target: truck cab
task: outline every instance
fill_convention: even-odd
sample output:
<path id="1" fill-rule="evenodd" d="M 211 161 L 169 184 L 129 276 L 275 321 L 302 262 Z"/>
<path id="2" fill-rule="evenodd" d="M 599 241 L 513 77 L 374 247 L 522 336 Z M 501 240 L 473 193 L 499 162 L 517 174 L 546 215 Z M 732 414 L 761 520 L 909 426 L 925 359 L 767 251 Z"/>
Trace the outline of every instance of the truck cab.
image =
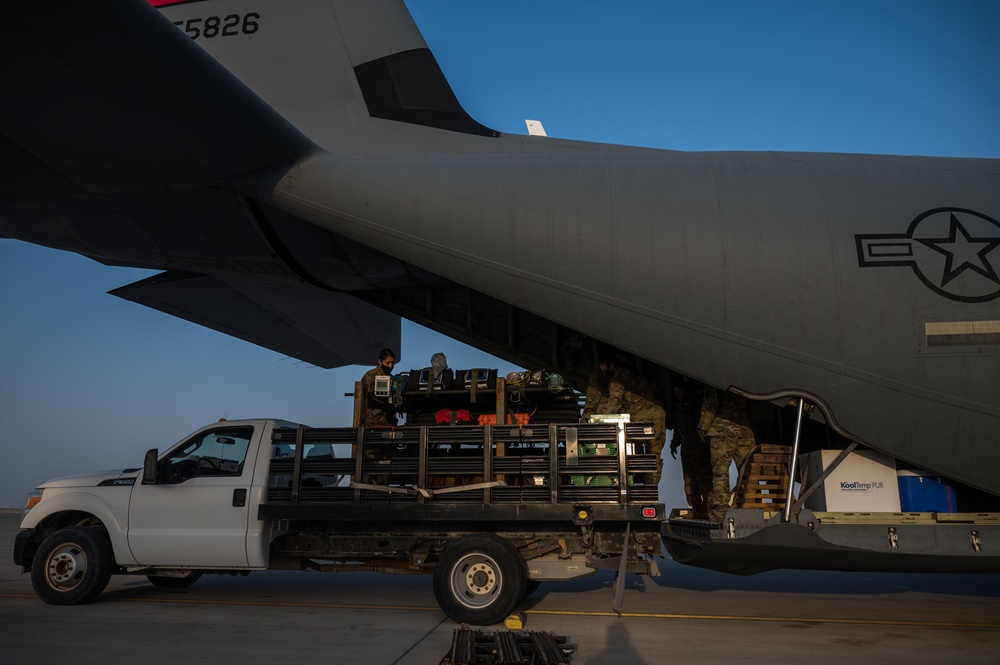
<path id="1" fill-rule="evenodd" d="M 85 603 L 100 593 L 112 572 L 147 571 L 156 578 L 159 566 L 171 567 L 166 575 L 180 575 L 183 569 L 197 570 L 210 569 L 247 570 L 267 568 L 269 525 L 258 518 L 258 508 L 266 485 L 271 448 L 270 434 L 276 426 L 297 426 L 287 421 L 259 420 L 213 422 L 158 455 L 155 449 L 146 455 L 153 460 L 142 468 L 127 468 L 51 480 L 39 486 L 30 501 L 15 546 L 15 561 L 31 572 L 40 596 L 49 603 Z M 42 567 L 37 566 L 39 551 L 44 554 Z"/>

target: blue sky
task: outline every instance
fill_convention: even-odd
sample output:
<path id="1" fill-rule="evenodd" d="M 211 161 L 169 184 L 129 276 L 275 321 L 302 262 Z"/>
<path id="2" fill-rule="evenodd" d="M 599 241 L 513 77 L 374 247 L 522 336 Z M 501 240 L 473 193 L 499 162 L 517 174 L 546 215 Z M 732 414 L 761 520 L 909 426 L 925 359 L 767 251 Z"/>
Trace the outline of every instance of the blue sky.
<path id="1" fill-rule="evenodd" d="M 466 0 L 408 0 L 408 6 L 466 110 L 482 123 L 504 132 L 526 133 L 524 119 L 541 119 L 549 136 L 681 150 L 786 150 L 1000 158 L 1000 2 L 983 1 L 699 2 L 470 2 Z M 170 445 L 202 425 L 222 417 L 278 416 L 319 426 L 349 426 L 351 403 L 344 395 L 366 368 L 319 369 L 105 294 L 150 272 L 109 268 L 78 256 L 0 239 L 0 446 L 5 460 L 0 470 L 0 507 L 20 505 L 27 490 L 47 478 L 84 471 L 140 464 L 145 449 Z M 507 372 L 512 367 L 411 324 L 404 323 L 401 368 L 426 366 L 433 352 L 444 351 L 453 367 L 492 366 Z M 679 466 L 668 459 L 662 484 L 665 503 L 683 505 Z"/>

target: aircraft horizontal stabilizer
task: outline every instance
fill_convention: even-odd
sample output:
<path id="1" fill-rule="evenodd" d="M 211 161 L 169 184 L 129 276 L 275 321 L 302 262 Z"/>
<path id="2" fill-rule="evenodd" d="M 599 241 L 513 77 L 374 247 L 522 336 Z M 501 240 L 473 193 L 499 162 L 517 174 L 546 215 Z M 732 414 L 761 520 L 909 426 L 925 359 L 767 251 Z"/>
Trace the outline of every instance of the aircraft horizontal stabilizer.
<path id="1" fill-rule="evenodd" d="M 190 273 L 166 272 L 114 290 L 111 294 L 324 368 L 370 363 L 383 347 L 400 348 L 400 318 L 345 294 L 311 287 L 293 288 L 280 285 L 233 280 Z"/>

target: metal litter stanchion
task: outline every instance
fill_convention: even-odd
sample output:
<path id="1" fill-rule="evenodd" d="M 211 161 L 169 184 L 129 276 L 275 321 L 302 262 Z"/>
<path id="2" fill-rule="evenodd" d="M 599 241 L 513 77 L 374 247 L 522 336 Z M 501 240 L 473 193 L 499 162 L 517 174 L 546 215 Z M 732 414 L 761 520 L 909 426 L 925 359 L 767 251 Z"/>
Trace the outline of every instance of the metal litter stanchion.
<path id="1" fill-rule="evenodd" d="M 791 512 L 792 504 L 791 500 L 793 485 L 796 474 L 804 412 L 804 400 L 800 397 L 798 401 L 798 405 L 796 425 L 794 441 L 791 459 L 789 465 L 789 473 L 788 484 L 786 494 L 786 502 L 783 517 L 783 522 L 788 523 L 791 519 Z"/>

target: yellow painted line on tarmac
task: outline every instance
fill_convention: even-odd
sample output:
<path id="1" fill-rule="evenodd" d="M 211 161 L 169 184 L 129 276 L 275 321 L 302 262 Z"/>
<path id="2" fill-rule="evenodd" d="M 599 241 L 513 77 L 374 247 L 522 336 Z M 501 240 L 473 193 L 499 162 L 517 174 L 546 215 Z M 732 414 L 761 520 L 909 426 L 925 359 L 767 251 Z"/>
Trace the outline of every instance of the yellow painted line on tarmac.
<path id="1" fill-rule="evenodd" d="M 814 617 L 767 617 L 747 615 L 709 615 L 666 613 L 640 613 L 622 612 L 621 618 L 646 618 L 732 621 L 800 623 L 822 624 L 881 625 L 927 627 L 968 628 L 1000 628 L 1000 623 L 957 622 L 912 620 L 820 618 Z M 616 618 L 618 613 L 602 611 L 584 611 L 542 610 L 534 609 L 524 612 L 528 614 L 571 616 L 606 617 Z"/>
<path id="2" fill-rule="evenodd" d="M 678 620 L 733 621 L 785 623 L 868 625 L 911 627 L 975 628 L 999 629 L 1000 622 L 969 622 L 847 618 L 754 616 L 750 615 L 716 615 L 698 614 L 622 612 L 621 618 L 644 618 Z M 229 606 L 268 606 L 293 608 L 346 609 L 440 612 L 440 608 L 431 606 L 417 606 L 316 602 L 297 602 L 270 600 L 232 600 L 159 597 L 125 597 L 103 596 L 100 601 Z M 603 618 L 618 618 L 617 612 L 609 611 L 581 611 L 532 609 L 521 611 L 526 615 L 573 616 Z M 0 594 L 0 598 L 35 599 L 35 594 Z"/>

